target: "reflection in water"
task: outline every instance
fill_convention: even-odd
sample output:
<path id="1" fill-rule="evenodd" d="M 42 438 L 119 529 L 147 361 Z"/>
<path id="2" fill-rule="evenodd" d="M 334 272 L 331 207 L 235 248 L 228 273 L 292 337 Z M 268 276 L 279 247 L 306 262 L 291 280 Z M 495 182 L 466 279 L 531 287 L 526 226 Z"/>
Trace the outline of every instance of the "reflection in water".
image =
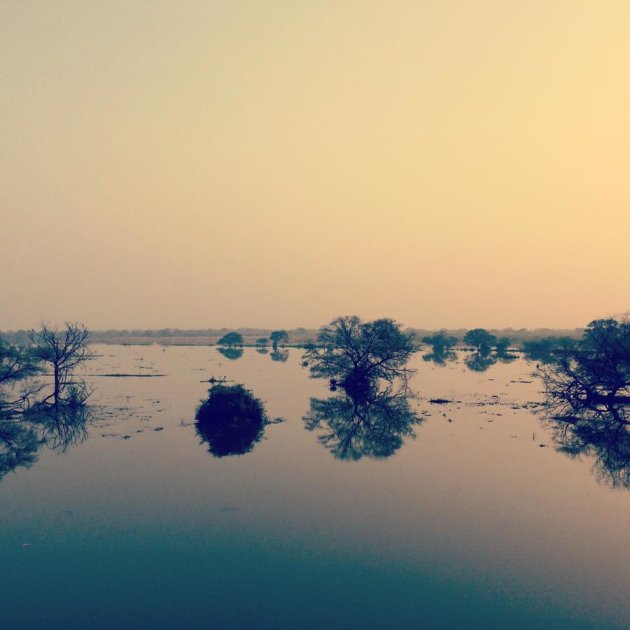
<path id="1" fill-rule="evenodd" d="M 547 419 L 547 423 L 552 426 L 554 439 L 559 451 L 573 458 L 578 458 L 583 455 L 594 457 L 595 461 L 593 468 L 597 480 L 613 487 L 630 488 L 630 414 L 627 405 L 604 405 L 599 408 L 575 410 L 565 416 L 557 415 Z"/>
<path id="2" fill-rule="evenodd" d="M 518 355 L 514 354 L 510 352 L 508 347 L 502 347 L 498 346 L 496 350 L 496 357 L 499 362 L 504 363 L 510 363 L 518 358 Z"/>
<path id="3" fill-rule="evenodd" d="M 88 435 L 87 426 L 91 416 L 90 408 L 82 405 L 77 406 L 49 406 L 21 416 L 12 415 L 0 418 L 0 479 L 8 472 L 18 467 L 29 467 L 37 461 L 37 451 L 44 445 L 54 450 L 64 453 L 71 447 L 78 445 L 85 441 Z"/>
<path id="4" fill-rule="evenodd" d="M 415 438 L 414 428 L 423 421 L 410 406 L 411 396 L 406 388 L 393 393 L 390 387 L 380 390 L 376 384 L 372 384 L 369 391 L 364 396 L 357 392 L 349 393 L 346 389 L 342 393 L 327 399 L 311 399 L 309 415 L 304 418 L 306 428 L 311 431 L 319 429 L 319 440 L 337 459 L 358 460 L 363 457 L 386 458 L 395 453 L 402 445 L 407 437 Z"/>
<path id="5" fill-rule="evenodd" d="M 67 406 L 51 407 L 37 414 L 34 418 L 35 423 L 41 434 L 42 440 L 52 449 L 64 453 L 70 448 L 81 444 L 88 438 L 88 426 L 92 417 L 90 407 L 80 405 L 78 406 Z"/>
<path id="6" fill-rule="evenodd" d="M 231 386 L 221 385 L 215 385 L 210 389 L 208 398 L 199 405 L 196 414 L 196 431 L 202 441 L 208 444 L 208 451 L 217 458 L 230 455 L 240 455 L 250 452 L 263 436 L 265 426 L 268 422 L 262 402 L 253 396 L 251 392 L 240 385 Z"/>
<path id="7" fill-rule="evenodd" d="M 42 442 L 34 429 L 29 425 L 20 420 L 8 418 L 0 419 L 0 480 L 8 473 L 19 467 L 30 467 L 37 459 L 37 451 Z"/>
<path id="8" fill-rule="evenodd" d="M 438 365 L 443 365 L 455 359 L 456 355 L 453 349 L 458 340 L 456 336 L 449 336 L 443 329 L 437 333 L 431 336 L 426 336 L 422 338 L 423 343 L 430 345 L 433 350 L 423 356 L 424 361 L 432 362 Z"/>
<path id="9" fill-rule="evenodd" d="M 226 358 L 230 360 L 235 360 L 240 359 L 243 355 L 243 348 L 239 347 L 225 347 L 219 346 L 221 347 L 217 347 L 217 351 L 223 355 Z"/>
<path id="10" fill-rule="evenodd" d="M 272 361 L 282 362 L 286 362 L 289 357 L 289 350 L 282 348 L 274 348 L 270 355 Z"/>
<path id="11" fill-rule="evenodd" d="M 424 361 L 428 362 L 432 362 L 438 365 L 445 365 L 446 363 L 454 361 L 457 357 L 456 353 L 451 350 L 438 350 L 440 351 L 434 349 L 434 351 L 426 354 L 422 357 Z"/>
<path id="12" fill-rule="evenodd" d="M 569 337 L 547 337 L 540 339 L 523 341 L 523 350 L 525 358 L 529 360 L 545 364 L 550 364 L 555 362 L 557 358 L 557 353 L 564 353 L 573 349 L 576 345 L 576 341 Z"/>
<path id="13" fill-rule="evenodd" d="M 497 358 L 494 354 L 475 352 L 465 357 L 464 361 L 465 365 L 471 370 L 477 372 L 482 372 L 486 370 L 497 362 Z"/>
<path id="14" fill-rule="evenodd" d="M 260 354 L 268 354 L 269 352 L 268 348 L 264 347 L 261 347 L 256 349 L 256 351 Z"/>
<path id="15" fill-rule="evenodd" d="M 365 323 L 357 316 L 337 318 L 318 332 L 318 345 L 308 350 L 304 358 L 312 377 L 330 379 L 332 392 L 340 386 L 344 393 L 325 399 L 311 399 L 310 412 L 304 419 L 306 428 L 311 431 L 319 429 L 319 441 L 339 459 L 359 460 L 363 457 L 382 458 L 389 457 L 402 446 L 405 437 L 415 437 L 413 427 L 422 421 L 409 405 L 410 393 L 407 387 L 407 379 L 414 372 L 406 365 L 414 352 L 413 333 L 403 331 L 399 324 L 387 318 Z M 394 383 L 400 383 L 400 389 L 394 392 Z"/>

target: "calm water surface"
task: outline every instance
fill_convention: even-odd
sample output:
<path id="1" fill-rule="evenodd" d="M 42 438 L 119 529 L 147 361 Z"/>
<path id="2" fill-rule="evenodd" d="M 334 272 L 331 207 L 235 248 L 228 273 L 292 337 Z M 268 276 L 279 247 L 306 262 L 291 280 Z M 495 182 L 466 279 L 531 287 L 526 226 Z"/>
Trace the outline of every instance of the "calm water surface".
<path id="1" fill-rule="evenodd" d="M 143 347 L 99 346 L 100 358 L 87 367 L 88 380 L 97 388 L 90 402 L 98 407 L 86 441 L 67 448 L 42 448 L 33 467 L 17 469 L 0 480 L 0 628 L 500 628 L 629 628 L 630 620 L 630 490 L 610 487 L 593 468 L 592 458 L 571 459 L 556 450 L 551 436 L 529 403 L 540 401 L 540 384 L 531 378 L 532 365 L 522 361 L 494 365 L 485 372 L 470 372 L 462 361 L 439 367 L 414 356 L 412 386 L 419 396 L 413 403 L 423 420 L 390 457 L 340 461 L 318 438 L 326 431 L 305 429 L 311 398 L 330 398 L 326 383 L 309 379 L 298 350 L 292 349 L 284 363 L 248 348 L 239 360 L 230 360 L 209 347 Z M 209 376 L 224 376 L 247 387 L 264 402 L 269 417 L 285 420 L 266 427 L 263 440 L 247 455 L 214 458 L 194 431 L 194 410 L 207 393 Z M 152 378 L 105 376 L 119 373 L 165 375 Z M 428 402 L 433 397 L 452 401 L 441 405 Z"/>

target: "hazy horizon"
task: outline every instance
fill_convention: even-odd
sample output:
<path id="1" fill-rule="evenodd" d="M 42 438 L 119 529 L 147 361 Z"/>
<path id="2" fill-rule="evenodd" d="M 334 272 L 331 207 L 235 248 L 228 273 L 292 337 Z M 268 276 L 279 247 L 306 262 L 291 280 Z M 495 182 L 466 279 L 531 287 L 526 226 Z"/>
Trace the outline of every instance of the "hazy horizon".
<path id="1" fill-rule="evenodd" d="M 399 2 L 172 2 L 42 3 L 25 0 L 0 6 L 0 80 L 2 265 L 0 331 L 37 327 L 41 321 L 79 320 L 92 329 L 261 327 L 272 328 L 318 327 L 341 315 L 357 314 L 366 319 L 389 317 L 414 328 L 577 328 L 597 318 L 629 311 L 630 178 L 626 174 L 630 149 L 630 3 L 457 1 Z"/>

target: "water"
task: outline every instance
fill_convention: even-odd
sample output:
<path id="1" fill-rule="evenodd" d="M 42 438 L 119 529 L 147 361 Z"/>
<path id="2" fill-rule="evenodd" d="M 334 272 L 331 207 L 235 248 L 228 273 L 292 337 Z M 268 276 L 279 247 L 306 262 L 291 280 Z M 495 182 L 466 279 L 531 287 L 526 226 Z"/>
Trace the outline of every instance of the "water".
<path id="1" fill-rule="evenodd" d="M 325 382 L 309 379 L 297 349 L 283 363 L 248 348 L 239 360 L 230 360 L 209 347 L 97 346 L 101 356 L 87 367 L 87 380 L 97 388 L 90 402 L 98 407 L 88 439 L 65 450 L 42 447 L 32 468 L 18 468 L 0 480 L 1 628 L 492 628 L 630 628 L 630 490 L 613 487 L 596 471 L 592 457 L 572 459 L 555 449 L 552 436 L 535 412 L 541 384 L 531 378 L 532 365 L 520 360 L 473 373 L 462 361 L 438 367 L 415 355 L 412 364 L 419 371 L 410 383 L 420 397 L 412 403 L 422 421 L 389 458 L 341 461 L 317 438 L 325 431 L 305 429 L 311 398 L 333 397 Z M 242 383 L 264 402 L 268 416 L 285 420 L 267 426 L 263 438 L 248 455 L 214 458 L 197 436 L 193 423 L 196 406 L 206 395 L 211 375 Z M 103 376 L 116 373 L 158 375 L 152 378 Z M 453 401 L 442 405 L 428 402 L 436 397 Z"/>

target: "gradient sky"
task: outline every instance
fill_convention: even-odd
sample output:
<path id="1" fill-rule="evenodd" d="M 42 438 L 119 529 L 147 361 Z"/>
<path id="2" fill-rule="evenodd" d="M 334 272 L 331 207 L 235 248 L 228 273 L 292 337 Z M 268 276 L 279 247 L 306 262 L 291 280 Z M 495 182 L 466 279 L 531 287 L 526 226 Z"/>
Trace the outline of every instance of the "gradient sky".
<path id="1" fill-rule="evenodd" d="M 451 1 L 268 1 L 176 2 L 135 0 L 91 2 L 5 0 L 1 3 L 0 190 L 0 330 L 36 326 L 41 318 L 84 321 L 91 328 L 136 328 L 242 326 L 318 326 L 338 315 L 387 316 L 417 327 L 575 327 L 601 316 L 630 310 L 630 2 L 605 0 Z"/>

